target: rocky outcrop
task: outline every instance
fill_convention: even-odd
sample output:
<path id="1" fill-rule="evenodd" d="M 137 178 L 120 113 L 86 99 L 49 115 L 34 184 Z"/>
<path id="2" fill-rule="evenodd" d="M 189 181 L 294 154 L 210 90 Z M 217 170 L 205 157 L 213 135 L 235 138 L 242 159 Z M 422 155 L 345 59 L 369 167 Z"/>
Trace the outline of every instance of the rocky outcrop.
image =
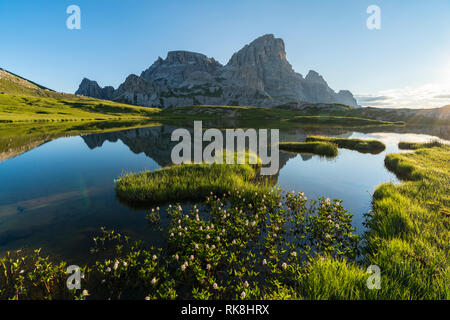
<path id="1" fill-rule="evenodd" d="M 84 78 L 80 84 L 78 90 L 74 93 L 81 95 L 95 98 L 109 100 L 113 100 L 114 98 L 115 89 L 111 86 L 107 86 L 103 88 L 100 87 L 96 81 L 93 81 L 86 78 Z"/>
<path id="2" fill-rule="evenodd" d="M 295 72 L 286 58 L 285 46 L 283 40 L 276 38 L 272 35 L 265 35 L 255 40 L 234 54 L 225 67 L 215 60 L 199 53 L 184 51 L 173 51 L 169 52 L 166 59 L 158 58 L 156 62 L 140 75 L 130 75 L 118 89 L 114 90 L 110 87 L 101 88 L 95 81 L 84 79 L 76 93 L 92 97 L 129 103 L 144 106 L 175 107 L 193 105 L 230 105 L 263 106 L 270 107 L 295 102 L 334 103 L 349 105 L 354 107 L 358 106 L 352 94 L 347 90 L 337 93 L 329 87 L 325 80 L 316 71 L 310 71 L 305 78 L 300 74 Z"/>

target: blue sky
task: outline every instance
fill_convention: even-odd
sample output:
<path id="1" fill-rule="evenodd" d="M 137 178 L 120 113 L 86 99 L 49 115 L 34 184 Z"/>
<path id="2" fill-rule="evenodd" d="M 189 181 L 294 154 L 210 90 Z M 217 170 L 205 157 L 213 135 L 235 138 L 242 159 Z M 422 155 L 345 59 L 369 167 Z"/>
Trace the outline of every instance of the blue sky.
<path id="1" fill-rule="evenodd" d="M 203 53 L 225 64 L 233 53 L 257 37 L 270 32 L 285 41 L 288 60 L 296 71 L 304 75 L 311 69 L 319 71 L 334 90 L 350 89 L 364 105 L 426 107 L 450 104 L 450 0 L 320 0 L 316 1 L 286 0 L 220 0 L 173 0 L 169 1 L 135 0 L 98 0 L 12 1 L 0 0 L 0 66 L 58 91 L 75 92 L 83 76 L 98 81 L 100 85 L 112 85 L 116 87 L 131 73 L 139 74 L 160 56 L 164 58 L 169 50 L 188 50 Z M 81 30 L 67 30 L 66 25 L 66 8 L 73 3 L 81 8 Z M 369 30 L 366 26 L 367 6 L 377 4 L 381 9 L 381 30 Z"/>

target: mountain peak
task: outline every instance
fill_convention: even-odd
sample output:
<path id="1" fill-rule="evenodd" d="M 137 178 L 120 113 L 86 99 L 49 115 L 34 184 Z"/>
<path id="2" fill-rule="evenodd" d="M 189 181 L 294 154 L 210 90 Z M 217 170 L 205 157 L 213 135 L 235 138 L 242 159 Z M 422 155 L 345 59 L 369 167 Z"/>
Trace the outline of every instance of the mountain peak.
<path id="1" fill-rule="evenodd" d="M 315 83 L 319 84 L 328 85 L 327 83 L 321 75 L 317 72 L 313 70 L 310 70 L 306 76 L 305 79 L 306 81 Z"/>
<path id="2" fill-rule="evenodd" d="M 199 104 L 212 105 L 274 106 L 296 101 L 307 102 L 340 103 L 344 101 L 353 106 L 357 105 L 350 92 L 337 93 L 329 88 L 323 77 L 314 71 L 310 71 L 305 79 L 299 74 L 295 72 L 287 60 L 284 41 L 271 34 L 264 34 L 246 45 L 232 56 L 227 65 L 223 66 L 213 58 L 210 58 L 203 54 L 189 51 L 178 50 L 168 52 L 166 59 L 159 58 L 147 69 L 141 73 L 140 77 L 135 76 L 126 80 L 113 94 L 114 99 L 146 106 L 176 107 Z M 102 92 L 92 83 L 93 94 L 103 96 Z"/>

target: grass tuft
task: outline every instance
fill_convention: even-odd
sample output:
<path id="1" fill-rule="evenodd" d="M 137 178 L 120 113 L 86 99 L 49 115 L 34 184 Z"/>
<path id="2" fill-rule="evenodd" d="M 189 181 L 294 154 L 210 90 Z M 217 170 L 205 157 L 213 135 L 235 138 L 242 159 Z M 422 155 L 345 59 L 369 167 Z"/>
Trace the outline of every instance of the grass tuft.
<path id="1" fill-rule="evenodd" d="M 280 142 L 279 145 L 280 150 L 282 150 L 301 153 L 302 152 L 315 154 L 328 157 L 336 157 L 338 154 L 338 149 L 336 144 L 327 142 Z"/>
<path id="2" fill-rule="evenodd" d="M 147 203 L 166 203 L 172 201 L 187 201 L 202 200 L 208 196 L 211 192 L 221 194 L 237 188 L 243 188 L 248 192 L 263 191 L 268 188 L 268 184 L 262 182 L 256 183 L 256 177 L 258 169 L 261 165 L 260 159 L 256 159 L 257 164 L 253 165 L 249 164 L 249 157 L 255 157 L 247 152 L 245 156 L 246 164 L 186 164 L 176 165 L 161 169 L 152 172 L 130 173 L 126 174 L 117 180 L 116 188 L 116 192 L 119 198 L 126 201 L 134 203 L 144 202 Z M 226 152 L 224 152 L 222 157 L 226 158 Z M 235 153 L 235 163 L 238 156 Z"/>
<path id="3" fill-rule="evenodd" d="M 306 138 L 306 142 L 328 142 L 336 144 L 339 148 L 343 148 L 358 151 L 362 153 L 368 153 L 377 154 L 385 150 L 386 146 L 381 141 L 375 140 L 348 139 L 346 138 L 335 138 L 319 136 L 310 136 Z"/>

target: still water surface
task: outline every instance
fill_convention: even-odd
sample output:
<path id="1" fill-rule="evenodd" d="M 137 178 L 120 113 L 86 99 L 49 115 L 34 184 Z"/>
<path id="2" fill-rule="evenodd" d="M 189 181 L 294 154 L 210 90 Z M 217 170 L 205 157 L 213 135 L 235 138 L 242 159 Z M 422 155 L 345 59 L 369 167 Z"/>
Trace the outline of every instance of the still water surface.
<path id="1" fill-rule="evenodd" d="M 131 208 L 116 199 L 113 179 L 119 177 L 123 171 L 134 172 L 146 169 L 153 170 L 170 164 L 170 153 L 174 144 L 170 142 L 170 134 L 176 127 L 159 126 L 92 135 L 61 138 L 51 141 L 18 156 L 0 162 L 0 255 L 7 250 L 23 248 L 42 248 L 44 252 L 80 264 L 87 260 L 93 237 L 102 226 L 160 246 L 164 245 L 163 233 L 149 228 L 144 218 L 148 210 Z M 375 139 L 383 141 L 387 147 L 385 151 L 376 155 L 341 149 L 337 158 L 331 160 L 308 154 L 280 153 L 280 170 L 277 184 L 286 191 L 303 191 L 309 199 L 323 196 L 342 199 L 345 207 L 354 214 L 353 224 L 361 233 L 363 229 L 364 214 L 371 209 L 371 196 L 376 186 L 384 182 L 398 183 L 398 179 L 383 166 L 386 153 L 399 152 L 397 145 L 399 141 L 427 141 L 439 138 L 431 134 L 400 132 L 377 132 L 365 133 L 339 130 L 298 128 L 280 131 L 280 141 L 303 141 L 307 135 L 318 134 L 350 138 Z"/>

